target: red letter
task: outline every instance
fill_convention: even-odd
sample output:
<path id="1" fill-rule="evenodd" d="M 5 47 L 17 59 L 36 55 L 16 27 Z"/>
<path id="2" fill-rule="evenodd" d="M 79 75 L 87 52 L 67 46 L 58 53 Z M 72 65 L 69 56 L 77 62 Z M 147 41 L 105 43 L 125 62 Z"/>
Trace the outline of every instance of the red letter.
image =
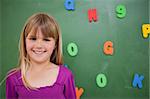
<path id="1" fill-rule="evenodd" d="M 92 22 L 93 19 L 95 23 L 97 20 L 97 12 L 96 8 L 94 9 L 89 9 L 88 12 L 88 16 L 89 22 Z"/>

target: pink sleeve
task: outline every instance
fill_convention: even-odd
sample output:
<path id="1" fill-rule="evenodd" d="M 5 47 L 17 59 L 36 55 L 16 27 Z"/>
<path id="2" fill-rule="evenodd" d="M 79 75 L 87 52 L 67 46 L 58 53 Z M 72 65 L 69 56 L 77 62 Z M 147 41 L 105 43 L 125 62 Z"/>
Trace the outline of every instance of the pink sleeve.
<path id="1" fill-rule="evenodd" d="M 69 73 L 71 75 L 68 75 L 68 77 L 65 82 L 65 88 L 64 92 L 65 96 L 66 99 L 76 99 L 75 86 L 74 79 L 73 75 Z"/>
<path id="2" fill-rule="evenodd" d="M 14 82 L 13 77 L 9 76 L 6 80 L 6 99 L 17 99 L 17 94 L 15 89 L 15 85 Z"/>

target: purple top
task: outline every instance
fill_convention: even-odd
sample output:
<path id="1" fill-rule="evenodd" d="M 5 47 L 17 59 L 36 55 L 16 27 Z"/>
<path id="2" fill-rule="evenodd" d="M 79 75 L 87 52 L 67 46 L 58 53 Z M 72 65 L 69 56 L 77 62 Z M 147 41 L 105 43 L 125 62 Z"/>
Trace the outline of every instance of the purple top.
<path id="1" fill-rule="evenodd" d="M 28 90 L 24 85 L 21 78 L 21 71 L 18 71 L 7 78 L 6 83 L 6 98 L 9 99 L 76 99 L 75 87 L 74 80 L 73 76 L 71 71 L 64 66 L 60 66 L 59 70 L 59 74 L 58 74 L 56 82 L 51 86 L 47 86 L 38 88 L 38 90 L 31 90 L 33 89 Z"/>

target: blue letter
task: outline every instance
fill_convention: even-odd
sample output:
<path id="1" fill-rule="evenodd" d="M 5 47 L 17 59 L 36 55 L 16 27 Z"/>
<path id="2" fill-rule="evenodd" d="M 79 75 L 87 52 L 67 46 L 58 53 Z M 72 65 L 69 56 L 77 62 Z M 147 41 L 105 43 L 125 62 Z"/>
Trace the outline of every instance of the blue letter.
<path id="1" fill-rule="evenodd" d="M 138 86 L 140 88 L 142 88 L 142 81 L 144 78 L 144 76 L 143 75 L 139 76 L 140 75 L 136 74 L 134 75 L 134 79 L 132 83 L 133 87 L 137 87 Z"/>
<path id="2" fill-rule="evenodd" d="M 74 10 L 74 0 L 66 0 L 64 4 L 64 5 L 67 11 L 68 10 Z"/>

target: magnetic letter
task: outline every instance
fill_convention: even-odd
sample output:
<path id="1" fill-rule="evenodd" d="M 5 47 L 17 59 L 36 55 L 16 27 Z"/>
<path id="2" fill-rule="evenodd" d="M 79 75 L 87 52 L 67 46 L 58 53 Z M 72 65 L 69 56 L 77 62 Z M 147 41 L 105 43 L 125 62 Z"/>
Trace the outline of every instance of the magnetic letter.
<path id="1" fill-rule="evenodd" d="M 103 74 L 98 74 L 96 78 L 96 82 L 99 87 L 105 87 L 107 83 L 107 80 L 105 75 Z"/>
<path id="2" fill-rule="evenodd" d="M 63 65 L 68 68 L 68 65 L 66 64 Z"/>
<path id="3" fill-rule="evenodd" d="M 75 9 L 74 6 L 74 0 L 66 0 L 64 4 L 64 5 L 67 11 L 68 10 L 74 10 Z"/>
<path id="4" fill-rule="evenodd" d="M 143 88 L 141 87 L 143 87 L 142 82 L 142 81 L 144 78 L 144 76 L 143 75 L 139 76 L 140 75 L 136 74 L 134 75 L 134 79 L 132 83 L 133 87 Z"/>
<path id="5" fill-rule="evenodd" d="M 70 56 L 76 56 L 78 52 L 78 48 L 76 44 L 74 43 L 69 43 L 67 47 L 67 50 Z"/>
<path id="6" fill-rule="evenodd" d="M 107 41 L 104 43 L 104 47 L 103 50 L 105 54 L 109 55 L 113 55 L 113 51 L 114 51 L 113 47 L 113 43 L 111 41 Z"/>
<path id="7" fill-rule="evenodd" d="M 123 5 L 118 5 L 116 8 L 117 17 L 120 18 L 122 18 L 126 16 L 126 7 Z"/>
<path id="8" fill-rule="evenodd" d="M 81 95 L 83 94 L 84 90 L 83 88 L 78 89 L 78 87 L 76 87 L 76 96 L 77 98 L 75 99 L 80 99 Z"/>
<path id="9" fill-rule="evenodd" d="M 143 37 L 146 38 L 148 37 L 148 34 L 150 34 L 150 24 L 143 24 L 142 27 Z"/>
<path id="10" fill-rule="evenodd" d="M 92 22 L 93 19 L 95 23 L 98 19 L 97 18 L 97 12 L 96 8 L 93 9 L 88 9 L 88 16 L 89 22 Z"/>

